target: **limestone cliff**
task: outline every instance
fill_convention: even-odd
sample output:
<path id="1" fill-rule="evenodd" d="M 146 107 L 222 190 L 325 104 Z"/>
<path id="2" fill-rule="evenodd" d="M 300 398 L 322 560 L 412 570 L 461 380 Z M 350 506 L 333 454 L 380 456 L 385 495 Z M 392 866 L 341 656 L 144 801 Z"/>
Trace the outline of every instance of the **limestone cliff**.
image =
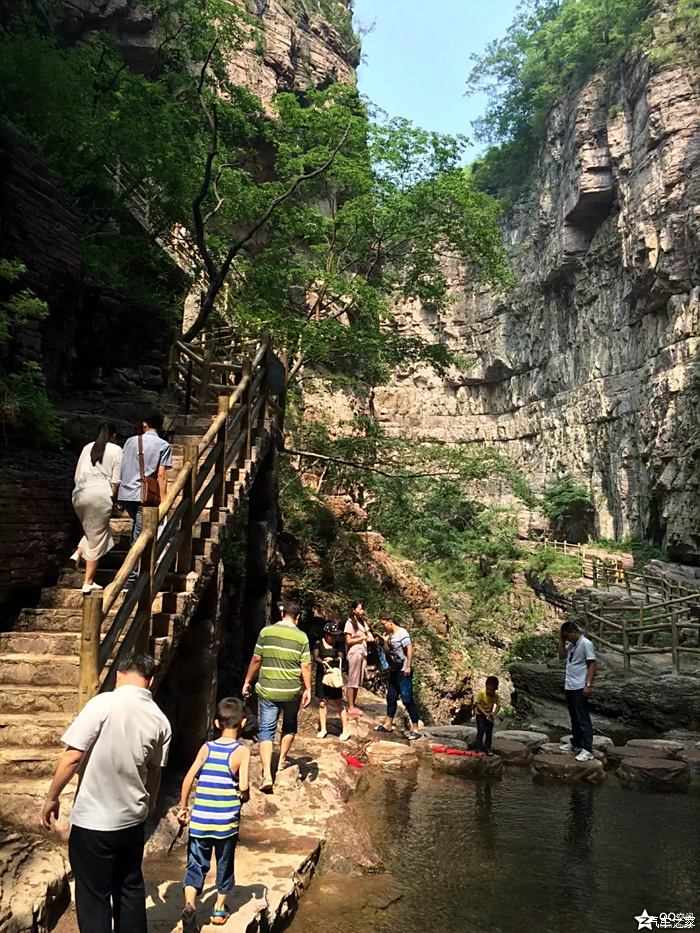
<path id="1" fill-rule="evenodd" d="M 700 72 L 686 65 L 656 65 L 638 54 L 624 62 L 614 86 L 597 76 L 576 96 L 553 109 L 530 191 L 504 219 L 504 236 L 520 285 L 509 295 L 455 289 L 455 303 L 441 318 L 411 306 L 397 310 L 398 327 L 407 332 L 418 330 L 444 340 L 469 362 L 443 379 L 417 368 L 400 374 L 391 385 L 377 392 L 376 410 L 389 432 L 447 443 L 493 443 L 522 467 L 536 490 L 568 470 L 588 482 L 595 499 L 599 535 L 609 537 L 637 533 L 664 545 L 681 560 L 700 561 L 700 417 L 697 391 L 700 384 Z"/>

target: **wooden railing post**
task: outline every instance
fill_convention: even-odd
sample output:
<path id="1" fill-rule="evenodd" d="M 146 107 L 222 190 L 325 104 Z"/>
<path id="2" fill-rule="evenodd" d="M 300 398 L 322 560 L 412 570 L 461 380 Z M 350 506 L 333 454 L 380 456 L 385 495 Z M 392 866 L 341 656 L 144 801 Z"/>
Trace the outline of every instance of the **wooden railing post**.
<path id="1" fill-rule="evenodd" d="M 622 631 L 623 653 L 623 669 L 625 674 L 630 672 L 631 662 L 628 629 L 628 622 L 626 616 L 622 616 Z"/>
<path id="2" fill-rule="evenodd" d="M 226 506 L 226 464 L 227 440 L 227 424 L 229 409 L 229 396 L 219 396 L 218 401 L 218 416 L 223 416 L 224 420 L 222 425 L 217 434 L 216 443 L 221 445 L 221 449 L 215 464 L 215 473 L 218 478 L 218 482 L 213 495 L 212 508 L 219 509 Z"/>
<path id="3" fill-rule="evenodd" d="M 204 357 L 202 369 L 201 382 L 199 393 L 200 414 L 203 413 L 204 409 L 208 401 L 209 388 L 211 375 L 211 364 L 213 360 L 213 348 L 208 340 L 204 350 Z"/>
<path id="4" fill-rule="evenodd" d="M 672 665 L 674 673 L 680 673 L 680 653 L 679 649 L 680 645 L 678 625 L 678 614 L 674 611 L 671 616 L 672 655 Z"/>
<path id="5" fill-rule="evenodd" d="M 83 601 L 79 667 L 79 708 L 81 709 L 92 697 L 96 696 L 99 688 L 99 655 L 103 599 L 102 592 L 85 596 Z"/>
<path id="6" fill-rule="evenodd" d="M 598 589 L 598 579 L 597 562 L 597 558 L 594 557 L 592 560 L 592 572 L 593 584 L 594 588 Z"/>
<path id="7" fill-rule="evenodd" d="M 146 573 L 147 577 L 146 584 L 139 599 L 135 621 L 138 630 L 138 634 L 134 646 L 134 651 L 138 653 L 147 653 L 149 648 L 151 629 L 151 610 L 154 597 L 153 584 L 156 566 L 156 546 L 159 521 L 159 507 L 143 507 L 142 534 L 150 535 L 147 545 L 142 556 L 140 574 Z"/>
<path id="8" fill-rule="evenodd" d="M 243 364 L 242 373 L 242 378 L 248 377 L 248 384 L 243 394 L 242 403 L 244 409 L 242 423 L 242 429 L 245 434 L 245 441 L 243 447 L 243 460 L 250 460 L 252 451 L 252 433 L 253 427 L 251 422 L 252 396 L 252 364 L 250 360 L 246 360 Z"/>
<path id="9" fill-rule="evenodd" d="M 638 623 L 641 631 L 638 633 L 637 642 L 637 647 L 642 647 L 644 644 L 644 634 L 643 629 L 645 621 L 644 610 L 643 605 L 639 610 L 639 618 Z"/>
<path id="10" fill-rule="evenodd" d="M 171 392 L 176 389 L 178 372 L 177 371 L 178 354 L 177 342 L 174 340 L 171 345 L 169 354 L 168 377 L 168 388 Z"/>
<path id="11" fill-rule="evenodd" d="M 185 386 L 185 416 L 189 415 L 191 411 L 192 401 L 192 391 L 193 361 L 188 358 L 187 363 Z"/>
<path id="12" fill-rule="evenodd" d="M 194 520 L 193 516 L 196 478 L 198 461 L 198 445 L 192 444 L 184 446 L 183 465 L 191 464 L 190 474 L 182 491 L 182 497 L 186 507 L 181 522 L 181 527 L 184 533 L 184 538 L 179 551 L 177 561 L 177 572 L 187 574 L 191 571 L 193 546 L 192 541 Z"/>

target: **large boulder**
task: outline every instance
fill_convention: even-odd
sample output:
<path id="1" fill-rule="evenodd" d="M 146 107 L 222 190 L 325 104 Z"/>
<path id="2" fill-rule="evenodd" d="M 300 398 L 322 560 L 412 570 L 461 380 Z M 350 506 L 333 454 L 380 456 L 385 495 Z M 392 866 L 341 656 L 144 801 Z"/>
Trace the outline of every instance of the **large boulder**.
<path id="1" fill-rule="evenodd" d="M 447 773 L 480 777 L 501 777 L 503 772 L 503 764 L 501 758 L 497 756 L 489 757 L 485 756 L 481 757 L 471 756 L 452 755 L 440 753 L 432 753 L 431 764 L 435 770 Z"/>
<path id="2" fill-rule="evenodd" d="M 584 782 L 594 784 L 602 783 L 605 778 L 605 772 L 602 762 L 595 758 L 585 762 L 578 762 L 573 755 L 540 752 L 533 758 L 530 768 L 533 779 L 556 779 L 568 782 Z"/>
<path id="3" fill-rule="evenodd" d="M 495 734 L 495 738 L 504 739 L 525 744 L 534 751 L 538 749 L 543 745 L 549 742 L 549 737 L 545 733 L 526 730 L 505 730 Z"/>
<path id="4" fill-rule="evenodd" d="M 514 741 L 504 738 L 500 735 L 495 735 L 493 743 L 493 750 L 505 763 L 524 766 L 529 764 L 532 759 L 532 752 L 529 746 L 521 742 Z"/>
<path id="5" fill-rule="evenodd" d="M 367 749 L 367 755 L 369 763 L 372 767 L 377 767 L 387 770 L 398 770 L 418 765 L 418 754 L 412 747 L 398 742 L 386 741 L 377 741 L 369 745 Z"/>
<path id="6" fill-rule="evenodd" d="M 637 788 L 647 788 L 667 792 L 685 792 L 690 784 L 690 768 L 688 763 L 660 758 L 624 757 L 617 772 L 620 781 L 626 786 Z"/>
<path id="7" fill-rule="evenodd" d="M 692 775 L 700 775 L 700 749 L 696 748 L 692 748 L 690 749 L 686 749 L 678 754 L 678 758 L 689 766 Z"/>
<path id="8" fill-rule="evenodd" d="M 0 930 L 4 933 L 43 933 L 52 929 L 71 901 L 67 875 L 68 867 L 62 852 L 38 836 L 0 831 Z"/>

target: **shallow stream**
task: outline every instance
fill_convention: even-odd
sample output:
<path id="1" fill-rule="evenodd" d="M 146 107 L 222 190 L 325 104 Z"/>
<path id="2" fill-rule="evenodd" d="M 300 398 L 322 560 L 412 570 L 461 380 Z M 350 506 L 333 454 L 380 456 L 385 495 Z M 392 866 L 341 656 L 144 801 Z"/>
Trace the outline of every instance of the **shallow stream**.
<path id="1" fill-rule="evenodd" d="M 667 796 L 624 790 L 612 781 L 603 787 L 573 786 L 558 783 L 534 784 L 528 774 L 509 768 L 501 782 L 485 783 L 436 773 L 424 766 L 418 772 L 369 776 L 367 788 L 353 803 L 358 824 L 369 829 L 387 873 L 376 876 L 347 876 L 319 873 L 290 928 L 295 933 L 483 933 L 622 933 L 638 931 L 637 914 L 695 913 L 695 929 L 700 929 L 700 796 L 696 794 Z"/>

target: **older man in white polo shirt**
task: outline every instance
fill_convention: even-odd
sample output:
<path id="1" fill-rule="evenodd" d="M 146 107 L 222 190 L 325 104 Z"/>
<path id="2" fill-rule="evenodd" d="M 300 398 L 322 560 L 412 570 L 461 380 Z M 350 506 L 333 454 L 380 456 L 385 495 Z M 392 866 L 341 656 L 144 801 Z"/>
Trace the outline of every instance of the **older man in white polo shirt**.
<path id="1" fill-rule="evenodd" d="M 61 792 L 77 772 L 81 777 L 70 819 L 69 856 L 76 883 L 76 909 L 80 933 L 109 933 L 113 930 L 125 933 L 146 933 L 145 887 L 142 871 L 145 820 L 155 804 L 160 783 L 161 768 L 166 764 L 171 736 L 170 724 L 153 699 L 150 691 L 155 671 L 155 662 L 149 655 L 130 655 L 118 666 L 115 691 L 101 694 L 89 701 L 61 738 L 67 748 L 60 759 L 42 811 L 41 822 L 48 830 L 59 814 Z"/>

